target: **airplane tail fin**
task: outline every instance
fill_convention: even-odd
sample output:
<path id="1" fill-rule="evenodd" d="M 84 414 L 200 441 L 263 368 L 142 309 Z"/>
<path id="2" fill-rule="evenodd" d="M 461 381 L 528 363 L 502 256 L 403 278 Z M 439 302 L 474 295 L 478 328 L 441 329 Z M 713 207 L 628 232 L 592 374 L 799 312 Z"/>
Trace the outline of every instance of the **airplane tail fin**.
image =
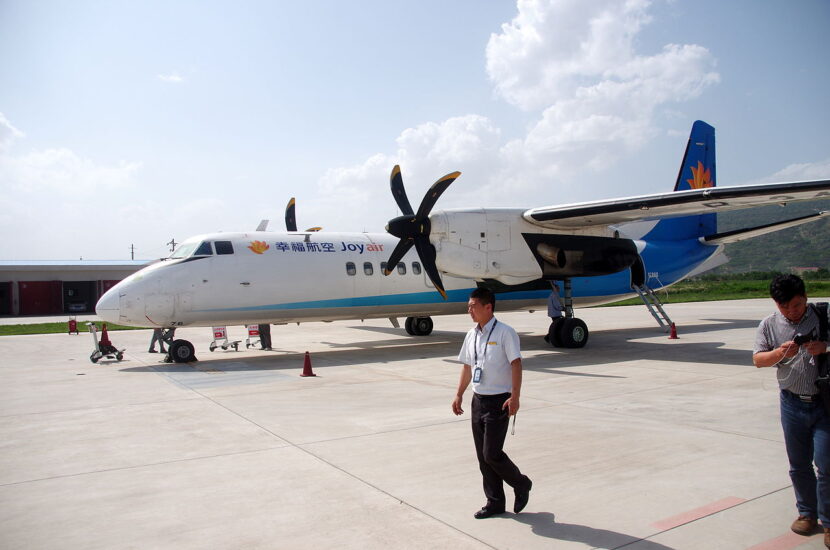
<path id="1" fill-rule="evenodd" d="M 715 129 L 711 125 L 699 120 L 694 122 L 673 191 L 680 191 L 716 187 L 716 178 Z M 660 221 L 649 233 L 647 239 L 666 240 L 685 239 L 715 234 L 717 230 L 717 223 L 716 214 L 704 214 L 698 215 L 669 218 Z"/>

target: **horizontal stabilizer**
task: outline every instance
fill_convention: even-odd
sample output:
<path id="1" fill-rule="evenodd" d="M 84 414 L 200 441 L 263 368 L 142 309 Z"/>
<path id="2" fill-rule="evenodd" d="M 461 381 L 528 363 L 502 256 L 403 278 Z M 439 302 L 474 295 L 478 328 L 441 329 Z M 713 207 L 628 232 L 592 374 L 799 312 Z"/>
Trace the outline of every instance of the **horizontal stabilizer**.
<path id="1" fill-rule="evenodd" d="M 811 222 L 816 221 L 827 215 L 828 211 L 823 211 L 792 219 L 749 228 L 740 229 L 711 235 L 702 238 L 703 242 L 714 245 L 732 243 L 788 228 Z"/>

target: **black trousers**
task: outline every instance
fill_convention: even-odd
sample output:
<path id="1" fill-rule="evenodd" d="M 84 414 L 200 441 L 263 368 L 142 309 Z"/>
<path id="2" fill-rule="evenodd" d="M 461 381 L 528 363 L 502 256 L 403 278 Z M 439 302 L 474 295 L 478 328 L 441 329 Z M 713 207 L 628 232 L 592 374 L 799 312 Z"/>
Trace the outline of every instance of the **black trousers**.
<path id="1" fill-rule="evenodd" d="M 270 324 L 259 324 L 258 327 L 260 336 L 261 349 L 272 348 L 271 341 Z"/>
<path id="2" fill-rule="evenodd" d="M 522 490 L 529 484 L 529 479 L 524 476 L 503 450 L 504 443 L 509 425 L 509 413 L 507 409 L 502 409 L 504 402 L 510 397 L 510 393 L 494 395 L 481 395 L 473 393 L 471 410 L 472 431 L 480 469 L 483 479 L 483 487 L 487 502 L 487 506 L 496 509 L 504 509 L 506 502 L 503 483 L 507 483 L 511 488 Z"/>

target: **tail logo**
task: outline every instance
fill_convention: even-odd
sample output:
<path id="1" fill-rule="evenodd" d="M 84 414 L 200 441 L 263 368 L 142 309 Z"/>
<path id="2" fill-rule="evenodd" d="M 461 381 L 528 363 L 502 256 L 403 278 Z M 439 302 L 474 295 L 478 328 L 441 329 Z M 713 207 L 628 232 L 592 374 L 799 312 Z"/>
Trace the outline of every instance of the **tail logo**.
<path id="1" fill-rule="evenodd" d="M 686 180 L 692 189 L 698 189 L 715 187 L 711 177 L 711 172 L 709 169 L 705 169 L 702 163 L 698 160 L 697 167 L 690 167 L 694 178 Z"/>
<path id="2" fill-rule="evenodd" d="M 252 251 L 257 254 L 262 254 L 271 247 L 263 241 L 258 241 L 254 240 L 256 241 L 252 241 L 248 248 Z"/>

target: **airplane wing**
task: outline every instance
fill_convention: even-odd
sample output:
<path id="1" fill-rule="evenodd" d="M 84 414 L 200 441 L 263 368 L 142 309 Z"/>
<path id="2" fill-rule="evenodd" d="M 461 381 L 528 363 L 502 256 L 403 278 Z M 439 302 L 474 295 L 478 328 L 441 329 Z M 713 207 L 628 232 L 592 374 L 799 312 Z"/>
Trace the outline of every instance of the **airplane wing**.
<path id="1" fill-rule="evenodd" d="M 830 180 L 809 181 L 724 187 L 714 187 L 607 200 L 578 203 L 530 209 L 524 212 L 523 217 L 526 221 L 545 228 L 566 230 L 593 226 L 610 225 L 650 219 L 720 212 L 774 204 L 784 204 L 798 201 L 830 198 Z"/>

